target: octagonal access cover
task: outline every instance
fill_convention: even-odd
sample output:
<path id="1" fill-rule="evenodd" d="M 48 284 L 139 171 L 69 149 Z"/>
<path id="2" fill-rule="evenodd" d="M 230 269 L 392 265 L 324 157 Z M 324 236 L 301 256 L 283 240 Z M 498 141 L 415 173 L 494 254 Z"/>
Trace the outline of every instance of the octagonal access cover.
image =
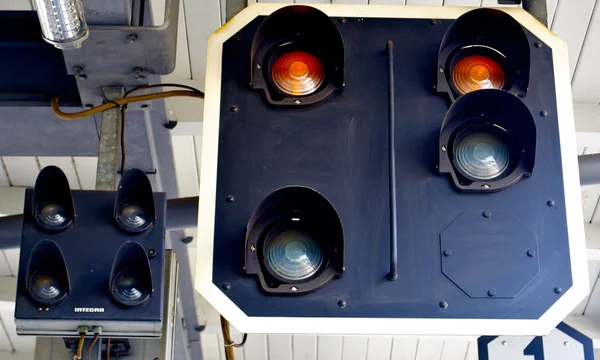
<path id="1" fill-rule="evenodd" d="M 441 233 L 442 271 L 449 279 L 468 295 L 473 298 L 489 297 L 506 298 L 514 298 L 538 275 L 539 269 L 537 236 L 521 221 L 508 211 L 471 210 L 464 212 L 450 225 Z"/>

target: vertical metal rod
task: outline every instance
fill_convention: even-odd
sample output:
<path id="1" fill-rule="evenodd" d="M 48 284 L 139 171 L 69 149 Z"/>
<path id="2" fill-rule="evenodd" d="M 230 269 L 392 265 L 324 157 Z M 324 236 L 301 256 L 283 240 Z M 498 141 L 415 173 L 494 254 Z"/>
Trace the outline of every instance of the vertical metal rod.
<path id="1" fill-rule="evenodd" d="M 155 172 L 155 183 L 156 187 L 155 191 L 163 191 L 162 187 L 162 183 L 160 179 L 159 173 L 158 156 L 156 149 L 152 124 L 152 120 L 150 114 L 150 109 L 146 104 L 141 108 L 143 108 L 145 124 L 148 141 L 150 153 L 152 167 Z"/>
<path id="2" fill-rule="evenodd" d="M 390 235 L 390 271 L 387 278 L 393 281 L 398 278 L 398 252 L 397 215 L 396 177 L 395 145 L 395 105 L 394 82 L 394 62 L 393 43 L 391 40 L 387 42 L 388 67 L 389 73 L 389 175 L 390 197 L 390 224 L 391 228 Z"/>
<path id="3" fill-rule="evenodd" d="M 120 138 L 122 117 L 120 108 L 116 107 L 102 112 L 98 158 L 98 163 L 96 181 L 96 190 L 107 191 L 114 191 L 116 188 L 116 182 L 119 163 L 119 142 Z M 103 88 L 104 96 L 107 100 L 112 101 L 122 98 L 124 95 L 124 89 L 120 87 Z"/>

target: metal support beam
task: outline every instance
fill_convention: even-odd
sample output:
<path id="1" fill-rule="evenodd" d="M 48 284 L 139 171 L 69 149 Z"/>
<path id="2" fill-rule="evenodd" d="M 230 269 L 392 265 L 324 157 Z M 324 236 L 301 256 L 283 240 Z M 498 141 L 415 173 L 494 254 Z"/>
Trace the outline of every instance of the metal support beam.
<path id="1" fill-rule="evenodd" d="M 190 197 L 186 198 L 170 199 L 167 202 L 167 220 L 166 229 L 171 231 L 197 227 L 198 216 L 198 197 Z M 0 218 L 0 250 L 5 249 L 18 248 L 20 245 L 22 222 L 22 215 L 13 215 Z M 600 154 L 593 154 L 589 155 L 582 155 L 578 157 L 581 186 L 600 184 Z"/>
<path id="2" fill-rule="evenodd" d="M 585 186 L 589 185 L 600 184 L 600 154 L 591 154 L 589 155 L 582 155 L 578 157 L 580 180 L 581 186 Z"/>
<path id="3" fill-rule="evenodd" d="M 545 26 L 548 27 L 548 17 L 547 4 L 547 0 L 523 0 L 523 8 Z"/>
<path id="4" fill-rule="evenodd" d="M 100 136 L 96 185 L 96 190 L 107 191 L 112 191 L 116 189 L 116 184 L 119 162 L 119 143 L 121 131 L 122 115 L 120 108 L 113 108 L 102 112 L 100 132 Z M 125 90 L 121 87 L 109 87 L 103 89 L 105 99 L 112 101 L 122 98 Z"/>

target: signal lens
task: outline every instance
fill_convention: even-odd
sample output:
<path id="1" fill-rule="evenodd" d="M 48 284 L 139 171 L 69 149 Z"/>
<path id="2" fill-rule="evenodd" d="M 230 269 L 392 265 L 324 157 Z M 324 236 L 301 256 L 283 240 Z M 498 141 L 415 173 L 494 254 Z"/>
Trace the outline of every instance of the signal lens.
<path id="1" fill-rule="evenodd" d="M 48 229 L 52 229 L 59 228 L 67 221 L 67 214 L 65 210 L 61 205 L 57 204 L 50 203 L 43 206 L 39 214 L 39 218 L 41 222 L 46 225 Z"/>
<path id="2" fill-rule="evenodd" d="M 303 231 L 295 229 L 289 229 L 276 234 L 266 245 L 266 258 L 268 264 L 276 275 L 286 280 L 293 281 L 297 281 L 306 279 L 315 274 L 319 269 L 324 261 L 322 252 L 319 245 L 312 236 Z"/>
<path id="3" fill-rule="evenodd" d="M 309 95 L 317 90 L 322 84 L 324 80 L 324 68 L 321 62 L 314 56 L 306 52 L 298 51 L 293 51 L 281 55 L 275 62 L 272 68 L 272 79 L 277 88 L 288 95 L 299 96 Z"/>
<path id="4" fill-rule="evenodd" d="M 496 178 L 506 171 L 509 165 L 510 159 L 510 151 L 508 145 L 500 138 L 488 132 L 472 132 L 459 139 L 455 147 L 455 157 L 456 165 L 460 171 L 469 177 L 478 180 L 488 180 Z"/>
<path id="5" fill-rule="evenodd" d="M 128 306 L 137 306 L 143 304 L 150 298 L 151 290 L 140 278 L 139 274 L 132 273 L 127 271 L 120 274 L 116 279 L 113 284 L 112 294 L 115 299 L 122 304 Z"/>
<path id="6" fill-rule="evenodd" d="M 59 283 L 54 277 L 44 274 L 36 278 L 34 282 L 32 289 L 39 298 L 45 301 L 51 301 L 55 299 L 60 296 L 62 292 Z"/>
<path id="7" fill-rule="evenodd" d="M 147 211 L 141 206 L 136 204 L 130 203 L 123 206 L 120 212 L 117 216 L 117 221 L 120 226 L 127 231 L 136 233 L 146 231 L 152 224 L 152 219 L 148 215 Z"/>
<path id="8" fill-rule="evenodd" d="M 455 88 L 459 93 L 464 94 L 481 89 L 502 89 L 505 82 L 505 74 L 500 64 L 491 58 L 479 55 L 470 55 L 462 58 L 455 64 L 452 70 L 452 78 Z"/>

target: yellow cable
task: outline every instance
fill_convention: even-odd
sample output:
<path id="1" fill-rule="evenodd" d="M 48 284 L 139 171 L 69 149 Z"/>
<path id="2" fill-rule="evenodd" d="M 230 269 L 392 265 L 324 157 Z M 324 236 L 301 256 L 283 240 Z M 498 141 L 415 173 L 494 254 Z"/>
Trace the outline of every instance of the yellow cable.
<path id="1" fill-rule="evenodd" d="M 118 99 L 113 102 L 108 102 L 90 109 L 78 112 L 70 113 L 63 112 L 58 105 L 58 98 L 53 98 L 51 104 L 54 114 L 60 118 L 67 120 L 73 120 L 86 117 L 123 105 L 136 102 L 148 101 L 153 100 L 179 96 L 199 98 L 204 98 L 204 94 L 198 92 L 186 90 L 176 90 L 172 91 L 168 91 L 162 92 L 129 97 Z"/>
<path id="2" fill-rule="evenodd" d="M 76 360 L 80 360 L 82 359 L 83 347 L 85 339 L 85 333 L 84 333 L 80 335 L 80 337 L 78 345 L 77 352 L 74 356 L 74 359 Z"/>

